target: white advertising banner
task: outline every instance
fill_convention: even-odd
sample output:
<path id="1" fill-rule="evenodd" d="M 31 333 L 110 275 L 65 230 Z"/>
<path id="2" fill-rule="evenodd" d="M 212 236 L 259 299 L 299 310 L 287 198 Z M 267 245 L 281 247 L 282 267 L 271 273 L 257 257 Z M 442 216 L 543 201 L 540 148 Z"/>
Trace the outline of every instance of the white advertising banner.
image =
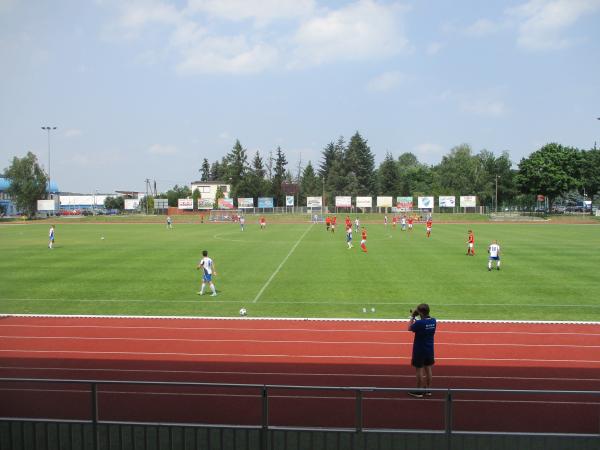
<path id="1" fill-rule="evenodd" d="M 238 198 L 237 200 L 238 204 L 238 208 L 242 209 L 245 208 L 254 208 L 254 199 L 252 198 Z"/>
<path id="2" fill-rule="evenodd" d="M 393 205 L 393 197 L 389 196 L 378 196 L 377 199 L 377 207 L 392 207 Z"/>
<path id="3" fill-rule="evenodd" d="M 197 207 L 199 210 L 202 209 L 212 209 L 215 201 L 209 198 L 199 198 L 197 201 Z"/>
<path id="4" fill-rule="evenodd" d="M 294 196 L 288 196 L 290 195 L 286 196 L 286 207 L 293 207 L 294 205 Z"/>
<path id="5" fill-rule="evenodd" d="M 372 201 L 372 197 L 356 197 L 356 207 L 365 208 L 371 208 L 373 203 Z"/>
<path id="6" fill-rule="evenodd" d="M 190 199 L 178 199 L 178 209 L 187 210 L 193 210 L 193 199 L 189 198 Z"/>
<path id="7" fill-rule="evenodd" d="M 310 208 L 321 208 L 322 206 L 322 197 L 307 197 L 307 207 Z"/>
<path id="8" fill-rule="evenodd" d="M 469 207 L 476 207 L 476 196 L 460 196 L 460 207 L 464 208 Z"/>
<path id="9" fill-rule="evenodd" d="M 338 207 L 351 207 L 352 205 L 351 200 L 351 196 L 336 196 L 335 201 L 335 206 Z"/>
<path id="10" fill-rule="evenodd" d="M 139 199 L 124 199 L 124 209 L 127 210 L 134 210 L 138 209 L 139 205 Z"/>
<path id="11" fill-rule="evenodd" d="M 456 200 L 455 196 L 439 196 L 439 207 L 449 207 L 454 208 L 456 205 Z"/>
<path id="12" fill-rule="evenodd" d="M 52 211 L 53 212 L 58 210 L 58 203 L 57 199 L 53 199 L 49 200 L 37 200 L 37 211 L 48 212 L 48 211 Z"/>
<path id="13" fill-rule="evenodd" d="M 421 209 L 433 209 L 434 207 L 434 197 L 430 196 L 426 196 L 428 197 L 418 197 L 418 208 Z"/>

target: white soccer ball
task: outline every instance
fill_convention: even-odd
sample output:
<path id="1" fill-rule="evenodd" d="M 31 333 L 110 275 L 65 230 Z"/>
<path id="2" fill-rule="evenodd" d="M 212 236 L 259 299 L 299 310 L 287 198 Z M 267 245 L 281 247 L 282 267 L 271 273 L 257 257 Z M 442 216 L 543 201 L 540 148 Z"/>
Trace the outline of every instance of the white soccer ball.
<path id="1" fill-rule="evenodd" d="M 104 240 L 106 238 L 103 236 L 102 235 L 101 240 Z"/>
<path id="2" fill-rule="evenodd" d="M 240 316 L 246 316 L 247 314 L 247 310 L 245 308 L 241 308 L 239 312 Z"/>

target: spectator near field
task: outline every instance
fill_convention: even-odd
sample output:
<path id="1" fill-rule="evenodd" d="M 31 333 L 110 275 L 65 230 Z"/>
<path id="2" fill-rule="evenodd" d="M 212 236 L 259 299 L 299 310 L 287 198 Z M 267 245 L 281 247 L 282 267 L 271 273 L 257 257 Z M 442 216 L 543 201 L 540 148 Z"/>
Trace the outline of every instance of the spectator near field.
<path id="1" fill-rule="evenodd" d="M 362 231 L 362 237 L 361 241 L 360 246 L 363 252 L 368 252 L 366 247 L 367 235 L 367 231 L 363 226 Z"/>
<path id="2" fill-rule="evenodd" d="M 468 230 L 467 252 L 467 256 L 474 256 L 474 235 L 472 230 Z"/>
<path id="3" fill-rule="evenodd" d="M 488 260 L 488 271 L 492 271 L 492 261 L 496 261 L 496 269 L 500 271 L 500 247 L 496 240 L 495 240 L 489 245 L 488 250 L 489 257 Z"/>
<path id="4" fill-rule="evenodd" d="M 169 216 L 167 216 L 166 221 L 166 227 L 169 229 L 173 228 L 172 227 L 172 218 Z"/>
<path id="5" fill-rule="evenodd" d="M 261 216 L 259 221 L 260 225 L 261 230 L 266 228 L 266 221 L 264 216 Z"/>
<path id="6" fill-rule="evenodd" d="M 420 398 L 431 395 L 430 389 L 432 381 L 432 367 L 435 363 L 434 356 L 434 337 L 436 329 L 436 319 L 430 316 L 430 309 L 428 304 L 423 303 L 417 306 L 416 310 L 412 311 L 408 326 L 408 330 L 414 333 L 414 338 L 411 364 L 416 370 L 417 391 L 409 392 L 409 396 Z"/>
<path id="7" fill-rule="evenodd" d="M 53 247 L 54 242 L 55 238 L 55 228 L 52 224 L 49 230 L 49 237 L 48 248 L 52 249 Z"/>
<path id="8" fill-rule="evenodd" d="M 207 250 L 203 250 L 202 254 L 203 256 L 197 267 L 198 270 L 203 269 L 203 278 L 201 288 L 197 295 L 203 295 L 205 288 L 206 284 L 209 283 L 212 292 L 211 296 L 217 296 L 216 290 L 214 284 L 212 280 L 212 276 L 217 274 L 214 264 L 212 259 L 208 257 L 208 253 Z"/>
<path id="9" fill-rule="evenodd" d="M 432 220 L 430 216 L 427 220 L 426 225 L 426 232 L 427 238 L 429 238 L 431 233 L 432 224 Z"/>

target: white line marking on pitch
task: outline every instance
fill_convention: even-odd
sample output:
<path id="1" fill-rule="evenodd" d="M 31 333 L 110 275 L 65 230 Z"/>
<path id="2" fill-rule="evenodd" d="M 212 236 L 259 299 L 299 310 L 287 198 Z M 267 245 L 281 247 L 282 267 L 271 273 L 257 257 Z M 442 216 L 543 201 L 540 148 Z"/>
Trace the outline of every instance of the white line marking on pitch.
<path id="1" fill-rule="evenodd" d="M 311 340 L 278 340 L 256 339 L 196 339 L 174 338 L 142 338 L 120 337 L 100 337 L 78 336 L 0 336 L 0 339 L 27 340 L 37 339 L 46 340 L 55 340 L 59 339 L 68 340 L 93 341 L 113 341 L 152 342 L 175 342 L 198 343 L 236 343 L 245 344 L 249 343 L 256 344 L 313 344 L 317 345 L 321 344 L 332 345 L 371 345 L 388 346 L 413 345 L 411 341 L 399 342 L 359 341 L 333 341 Z M 509 343 L 467 343 L 441 342 L 437 341 L 435 345 L 440 346 L 446 345 L 450 346 L 475 347 L 523 347 L 546 348 L 584 348 L 589 349 L 600 348 L 600 345 L 580 345 L 558 344 L 531 344 Z"/>
<path id="2" fill-rule="evenodd" d="M 290 251 L 270 277 L 260 290 L 252 302 L 252 303 L 256 303 L 266 289 L 274 278 L 297 247 L 308 232 L 312 227 L 312 223 L 301 236 L 298 240 L 294 245 Z"/>

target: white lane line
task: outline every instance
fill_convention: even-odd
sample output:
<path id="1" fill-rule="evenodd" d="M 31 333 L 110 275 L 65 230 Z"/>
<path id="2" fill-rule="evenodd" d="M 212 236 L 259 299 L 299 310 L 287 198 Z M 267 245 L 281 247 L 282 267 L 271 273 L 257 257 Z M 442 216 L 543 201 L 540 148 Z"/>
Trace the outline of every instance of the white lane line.
<path id="1" fill-rule="evenodd" d="M 0 349 L 0 353 L 44 354 L 65 355 L 65 354 L 82 355 L 128 355 L 143 356 L 198 357 L 253 358 L 298 359 L 309 359 L 321 360 L 328 359 L 337 360 L 341 359 L 358 360 L 409 360 L 412 358 L 398 355 L 382 356 L 348 355 L 305 355 L 283 354 L 247 354 L 225 353 L 192 353 L 170 352 L 137 352 L 115 351 L 100 351 L 56 350 L 4 349 Z M 600 363 L 600 360 L 560 359 L 514 358 L 483 358 L 461 357 L 436 357 L 436 360 L 467 361 L 516 362 L 525 362 L 578 363 L 595 364 Z"/>
<path id="2" fill-rule="evenodd" d="M 202 321 L 226 321 L 235 323 L 240 321 L 253 322 L 308 322 L 312 323 L 319 322 L 356 323 L 373 324 L 394 323 L 406 323 L 406 318 L 389 319 L 385 318 L 354 318 L 340 317 L 336 318 L 310 317 L 265 317 L 213 316 L 172 316 L 162 315 L 158 316 L 148 315 L 107 315 L 85 314 L 46 314 L 4 313 L 0 312 L 0 319 L 13 318 L 32 318 L 79 319 L 89 319 L 112 320 L 118 319 L 135 320 L 164 320 L 169 321 L 173 320 Z M 507 320 L 485 319 L 438 319 L 438 323 L 463 324 L 496 324 L 555 325 L 565 325 L 600 326 L 600 321 L 585 321 L 553 320 L 542 321 L 536 320 Z"/>
<path id="3" fill-rule="evenodd" d="M 274 278 L 279 272 L 285 263 L 292 254 L 297 247 L 305 236 L 311 229 L 313 225 L 311 224 L 301 236 L 291 249 L 289 252 L 280 264 L 260 290 L 252 302 L 252 303 L 256 303 Z"/>
<path id="4" fill-rule="evenodd" d="M 119 337 L 100 337 L 78 336 L 0 336 L 0 339 L 15 340 L 58 340 L 81 341 L 121 341 L 144 342 L 164 342 L 207 343 L 272 344 L 311 344 L 318 345 L 322 344 L 331 345 L 357 345 L 390 346 L 413 346 L 412 341 L 398 342 L 364 341 L 334 341 L 312 340 L 280 340 L 258 339 L 196 339 L 174 338 L 141 338 Z M 473 343 L 451 342 L 440 342 L 438 339 L 435 346 L 470 347 L 517 347 L 552 348 L 589 349 L 600 348 L 600 345 L 552 344 L 531 344 L 509 343 Z"/>
<path id="5" fill-rule="evenodd" d="M 43 328 L 85 329 L 118 330 L 122 329 L 127 330 L 157 330 L 180 331 L 226 331 L 230 333 L 261 332 L 303 332 L 352 333 L 377 334 L 394 333 L 406 335 L 407 331 L 405 329 L 397 330 L 355 329 L 333 329 L 311 328 L 266 328 L 212 327 L 170 327 L 148 326 L 125 326 L 103 325 L 69 325 L 17 324 L 0 324 L 0 330 L 4 327 L 22 328 L 31 329 L 33 325 L 36 329 Z M 492 334 L 502 335 L 506 334 L 515 335 L 574 336 L 591 337 L 600 336 L 600 333 L 556 332 L 496 331 L 465 331 L 445 330 L 441 327 L 436 331 L 436 335 L 447 334 L 457 334 L 480 335 Z"/>
<path id="6" fill-rule="evenodd" d="M 312 377 L 333 377 L 356 378 L 371 378 L 414 379 L 414 374 L 378 374 L 356 373 L 332 373 L 274 372 L 223 371 L 181 370 L 147 369 L 96 368 L 45 367 L 0 366 L 0 370 L 20 371 L 19 370 L 36 371 L 91 372 L 137 373 L 195 375 L 218 375 L 251 376 Z M 437 373 L 435 379 L 464 380 L 540 381 L 559 382 L 591 382 L 593 383 L 600 382 L 600 378 L 584 378 L 536 377 L 508 376 L 483 376 L 461 375 L 445 375 Z"/>

